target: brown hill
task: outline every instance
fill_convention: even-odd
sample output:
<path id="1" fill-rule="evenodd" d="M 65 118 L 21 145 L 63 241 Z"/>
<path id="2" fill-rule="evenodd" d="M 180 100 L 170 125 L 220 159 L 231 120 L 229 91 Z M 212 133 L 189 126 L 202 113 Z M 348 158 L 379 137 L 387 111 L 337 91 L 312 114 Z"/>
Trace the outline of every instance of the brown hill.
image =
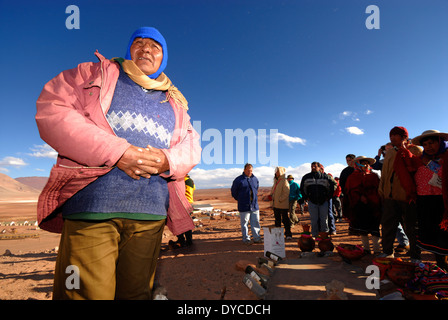
<path id="1" fill-rule="evenodd" d="M 9 200 L 13 201 L 22 200 L 30 200 L 37 199 L 41 190 L 37 189 L 22 183 L 12 178 L 5 174 L 0 173 L 0 200 Z"/>
<path id="2" fill-rule="evenodd" d="M 21 183 L 31 187 L 40 191 L 44 188 L 45 185 L 48 180 L 48 177 L 42 177 L 34 176 L 32 177 L 22 177 L 16 178 L 14 179 L 18 181 Z"/>

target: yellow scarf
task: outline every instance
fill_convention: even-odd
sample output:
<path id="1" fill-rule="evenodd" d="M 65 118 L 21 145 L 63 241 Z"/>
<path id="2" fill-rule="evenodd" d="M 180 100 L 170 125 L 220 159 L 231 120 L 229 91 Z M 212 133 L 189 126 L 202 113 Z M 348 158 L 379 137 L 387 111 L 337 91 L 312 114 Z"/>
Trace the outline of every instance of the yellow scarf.
<path id="1" fill-rule="evenodd" d="M 120 58 L 114 58 L 111 60 L 118 62 L 129 77 L 137 84 L 148 90 L 154 90 L 167 91 L 167 99 L 161 102 L 167 102 L 172 98 L 176 104 L 180 106 L 186 110 L 188 110 L 188 102 L 180 91 L 174 86 L 169 78 L 162 72 L 157 79 L 152 79 L 142 72 L 138 67 L 132 60 L 128 60 Z"/>

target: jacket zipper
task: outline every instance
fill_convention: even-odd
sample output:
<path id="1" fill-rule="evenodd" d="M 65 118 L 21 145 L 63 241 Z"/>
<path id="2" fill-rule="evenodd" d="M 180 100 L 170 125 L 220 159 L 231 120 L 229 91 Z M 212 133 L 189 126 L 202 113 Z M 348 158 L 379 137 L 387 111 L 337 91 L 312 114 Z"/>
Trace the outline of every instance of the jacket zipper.
<path id="1" fill-rule="evenodd" d="M 107 124 L 111 130 L 114 135 L 117 136 L 115 132 L 108 121 L 106 116 L 106 112 L 103 106 L 102 98 L 102 94 L 104 85 L 104 73 L 103 66 L 104 60 L 102 60 L 100 69 L 101 71 L 101 78 L 100 95 L 99 97 L 100 101 L 100 105 L 102 113 L 103 116 Z"/>

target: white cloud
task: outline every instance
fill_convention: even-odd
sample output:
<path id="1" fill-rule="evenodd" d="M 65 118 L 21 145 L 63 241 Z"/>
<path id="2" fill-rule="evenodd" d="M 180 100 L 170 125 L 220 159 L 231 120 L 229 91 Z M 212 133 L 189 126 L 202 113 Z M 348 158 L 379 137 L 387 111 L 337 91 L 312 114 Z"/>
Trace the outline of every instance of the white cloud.
<path id="1" fill-rule="evenodd" d="M 304 145 L 306 144 L 306 140 L 299 137 L 292 137 L 282 133 L 276 133 L 276 137 L 278 141 L 284 141 L 287 145 L 288 146 L 292 148 L 292 144 L 296 144 L 296 143 Z"/>
<path id="2" fill-rule="evenodd" d="M 31 151 L 33 151 L 33 153 L 27 154 L 34 157 L 39 157 L 56 159 L 58 154 L 54 149 L 47 144 L 42 144 L 44 145 L 34 145 L 34 148 L 30 148 Z"/>
<path id="3" fill-rule="evenodd" d="M 351 116 L 354 113 L 350 111 L 343 111 L 343 112 L 339 114 L 339 118 L 342 119 L 344 119 Z"/>
<path id="4" fill-rule="evenodd" d="M 329 165 L 325 167 L 324 168 L 324 169 L 326 173 L 330 173 L 333 177 L 339 177 L 341 172 L 346 166 L 346 165 L 340 163 L 336 163 L 334 164 Z"/>
<path id="5" fill-rule="evenodd" d="M 222 168 L 205 170 L 206 169 L 195 168 L 189 173 L 194 182 L 195 182 L 196 188 L 202 189 L 219 188 L 230 188 L 234 179 L 243 173 L 243 165 L 239 168 L 234 168 L 226 169 Z M 263 166 L 258 167 L 254 166 L 253 173 L 259 179 L 260 186 L 267 187 L 272 186 L 273 182 L 275 167 Z M 290 174 L 294 176 L 296 182 L 300 183 L 302 176 L 311 171 L 311 163 L 305 163 L 295 167 L 286 167 L 286 175 Z M 345 165 L 338 163 L 325 166 L 325 172 L 330 173 L 335 177 L 339 176 L 341 171 L 345 168 Z"/>
<path id="6" fill-rule="evenodd" d="M 372 114 L 373 112 L 373 111 L 368 109 L 368 110 L 365 111 L 365 114 L 368 115 Z"/>
<path id="7" fill-rule="evenodd" d="M 25 163 L 23 159 L 14 157 L 5 157 L 1 160 L 0 161 L 0 166 L 12 166 L 16 167 L 25 166 L 29 164 Z"/>
<path id="8" fill-rule="evenodd" d="M 4 158 L 0 160 L 0 171 L 6 172 L 10 172 L 9 171 L 6 167 L 11 167 L 18 168 L 23 167 L 29 165 L 23 159 L 14 157 L 4 157 Z"/>
<path id="9" fill-rule="evenodd" d="M 345 128 L 348 133 L 358 135 L 362 135 L 364 134 L 364 130 L 354 126 L 349 127 Z"/>
<path id="10" fill-rule="evenodd" d="M 344 111 L 338 115 L 340 120 L 344 120 L 348 118 L 352 121 L 359 122 L 361 121 L 359 117 L 357 112 L 348 111 Z M 371 114 L 367 112 L 372 112 L 369 110 L 364 114 Z M 334 119 L 333 122 L 335 122 Z"/>

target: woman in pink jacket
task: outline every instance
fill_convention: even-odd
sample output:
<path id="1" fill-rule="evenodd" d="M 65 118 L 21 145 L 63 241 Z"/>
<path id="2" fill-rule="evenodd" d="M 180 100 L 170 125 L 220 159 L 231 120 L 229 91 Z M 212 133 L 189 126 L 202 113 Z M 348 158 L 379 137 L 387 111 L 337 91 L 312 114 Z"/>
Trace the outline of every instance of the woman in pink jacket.
<path id="1" fill-rule="evenodd" d="M 150 299 L 164 224 L 176 235 L 194 228 L 190 215 L 191 207 L 185 196 L 184 176 L 199 162 L 201 150 L 198 133 L 191 127 L 187 101 L 164 73 L 168 56 L 165 39 L 156 29 L 145 27 L 135 31 L 129 42 L 125 58 L 106 59 L 98 53 L 99 63 L 81 63 L 77 68 L 64 71 L 46 84 L 37 101 L 36 121 L 42 138 L 58 152 L 58 160 L 38 201 L 38 219 L 41 229 L 62 233 L 55 273 L 53 299 Z"/>

